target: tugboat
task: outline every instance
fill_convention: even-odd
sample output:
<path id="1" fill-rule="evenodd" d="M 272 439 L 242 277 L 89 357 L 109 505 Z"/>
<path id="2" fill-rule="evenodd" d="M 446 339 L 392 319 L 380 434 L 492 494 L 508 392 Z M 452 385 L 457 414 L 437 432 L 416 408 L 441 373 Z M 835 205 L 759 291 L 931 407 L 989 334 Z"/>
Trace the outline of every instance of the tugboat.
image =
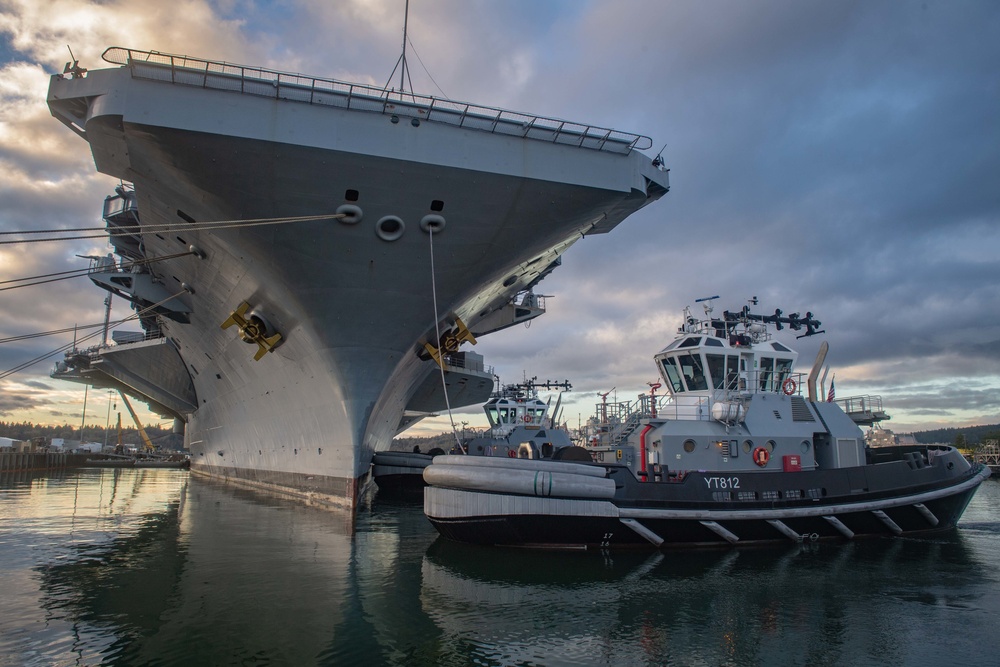
<path id="1" fill-rule="evenodd" d="M 860 425 L 885 418 L 879 398 L 865 402 L 817 395 L 817 380 L 829 346 L 823 342 L 808 377 L 792 371 L 798 354 L 772 337 L 771 330 L 804 331 L 798 338 L 824 333 L 811 313 L 755 315 L 748 307 L 713 318 L 712 297 L 704 300 L 705 319 L 697 319 L 687 307 L 676 340 L 654 356 L 667 395 L 646 397 L 635 404 L 599 403 L 595 429 L 586 448 L 593 461 L 581 463 L 498 458 L 438 457 L 425 470 L 424 512 L 443 537 L 469 543 L 549 548 L 582 548 L 720 546 L 924 534 L 953 529 L 989 469 L 981 464 L 970 465 L 954 447 L 917 445 L 866 449 Z"/>
<path id="2" fill-rule="evenodd" d="M 497 380 L 497 388 L 483 407 L 490 427 L 483 433 L 461 440 L 457 439 L 449 454 L 461 456 L 562 460 L 569 454 L 578 460 L 591 461 L 590 454 L 574 446 L 567 430 L 557 426 L 562 396 L 560 391 L 552 416 L 548 417 L 549 404 L 539 398 L 539 389 L 568 391 L 573 387 L 568 381 L 539 383 L 536 376 L 520 383 L 503 385 Z M 372 476 L 381 491 L 422 491 L 425 485 L 423 472 L 436 456 L 447 453 L 436 447 L 428 453 L 391 451 L 378 452 L 374 455 Z"/>

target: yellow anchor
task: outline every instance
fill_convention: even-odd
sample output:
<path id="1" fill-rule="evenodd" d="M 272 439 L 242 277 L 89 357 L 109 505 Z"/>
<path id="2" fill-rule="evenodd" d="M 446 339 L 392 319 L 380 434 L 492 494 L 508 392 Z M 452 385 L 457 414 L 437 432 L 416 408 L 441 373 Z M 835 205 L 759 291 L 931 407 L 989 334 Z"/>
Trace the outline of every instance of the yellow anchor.
<path id="1" fill-rule="evenodd" d="M 456 353 L 462 342 L 467 341 L 474 345 L 478 342 L 461 319 L 456 317 L 455 328 L 441 335 L 440 346 L 436 347 L 429 343 L 424 343 L 424 348 L 433 359 L 437 362 L 440 367 L 444 368 L 444 355 Z"/>
<path id="2" fill-rule="evenodd" d="M 272 351 L 282 337 L 279 332 L 267 337 L 267 326 L 261 318 L 253 313 L 247 318 L 246 314 L 250 307 L 247 302 L 243 302 L 222 324 L 220 328 L 225 329 L 235 324 L 239 327 L 239 334 L 242 340 L 250 344 L 257 344 L 259 349 L 254 356 L 255 361 L 260 360 L 265 354 Z"/>

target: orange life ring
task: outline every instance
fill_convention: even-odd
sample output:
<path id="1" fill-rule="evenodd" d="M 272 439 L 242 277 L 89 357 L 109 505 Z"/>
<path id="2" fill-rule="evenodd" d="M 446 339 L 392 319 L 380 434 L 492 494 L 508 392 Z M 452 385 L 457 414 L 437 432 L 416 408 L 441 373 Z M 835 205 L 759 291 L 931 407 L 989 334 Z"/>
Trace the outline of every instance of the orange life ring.
<path id="1" fill-rule="evenodd" d="M 523 416 L 523 420 L 525 423 L 529 423 L 532 421 L 532 417 L 526 414 L 526 415 Z"/>
<path id="2" fill-rule="evenodd" d="M 753 460 L 758 466 L 763 467 L 767 465 L 770 455 L 767 449 L 763 447 L 758 447 L 753 450 L 752 456 Z"/>
<path id="3" fill-rule="evenodd" d="M 515 458 L 517 457 L 517 453 L 513 450 L 508 449 L 507 456 L 510 458 Z"/>
<path id="4" fill-rule="evenodd" d="M 787 378 L 782 385 L 782 389 L 783 393 L 790 396 L 796 392 L 797 386 L 795 380 L 791 378 Z"/>

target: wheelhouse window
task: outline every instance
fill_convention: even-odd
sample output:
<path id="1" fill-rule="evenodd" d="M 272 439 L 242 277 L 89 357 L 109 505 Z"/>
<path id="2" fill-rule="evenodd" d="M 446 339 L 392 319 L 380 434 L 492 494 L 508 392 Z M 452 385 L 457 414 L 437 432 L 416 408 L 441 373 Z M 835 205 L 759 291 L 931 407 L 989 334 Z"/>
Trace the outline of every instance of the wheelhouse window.
<path id="1" fill-rule="evenodd" d="M 739 357 L 735 355 L 727 355 L 727 364 L 726 387 L 727 390 L 734 391 L 738 389 L 738 379 Z"/>
<path id="2" fill-rule="evenodd" d="M 760 357 L 759 378 L 759 390 L 765 392 L 773 391 L 774 359 L 769 357 Z"/>
<path id="3" fill-rule="evenodd" d="M 723 389 L 726 377 L 725 368 L 726 356 L 718 354 L 706 354 L 707 365 L 712 384 L 715 389 Z"/>
<path id="4" fill-rule="evenodd" d="M 738 371 L 739 357 L 735 355 L 726 355 L 706 353 L 705 357 L 707 361 L 708 372 L 710 376 L 712 386 L 716 389 L 736 390 L 738 385 Z"/>
<path id="5" fill-rule="evenodd" d="M 708 389 L 706 376 L 702 361 L 701 356 L 697 354 L 687 354 L 685 355 L 679 355 L 677 359 L 686 384 L 689 391 L 703 391 Z"/>
<path id="6" fill-rule="evenodd" d="M 779 358 L 775 360 L 775 370 L 776 374 L 775 387 L 776 392 L 780 388 L 781 388 L 785 380 L 791 375 L 792 367 L 792 359 L 785 359 Z"/>
<path id="7" fill-rule="evenodd" d="M 674 393 L 679 393 L 684 391 L 683 385 L 680 379 L 680 375 L 674 360 L 672 357 L 666 357 L 661 360 L 662 365 L 666 374 L 668 380 Z"/>

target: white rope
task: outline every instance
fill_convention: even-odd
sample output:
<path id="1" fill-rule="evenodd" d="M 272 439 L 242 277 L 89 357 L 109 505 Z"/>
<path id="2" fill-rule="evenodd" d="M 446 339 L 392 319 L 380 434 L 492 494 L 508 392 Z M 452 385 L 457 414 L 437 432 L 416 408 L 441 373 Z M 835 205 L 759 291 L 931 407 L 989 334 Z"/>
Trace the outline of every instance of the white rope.
<path id="1" fill-rule="evenodd" d="M 427 230 L 429 235 L 430 258 L 433 306 L 434 313 L 435 333 L 437 343 L 440 344 L 441 338 L 439 323 L 438 307 L 436 296 L 436 283 L 433 244 L 433 227 L 429 225 Z M 464 454 L 468 453 L 462 444 L 458 436 L 450 404 L 445 377 L 443 365 L 443 354 L 439 348 L 438 352 L 440 376 L 445 400 L 453 435 L 460 451 Z"/>
<path id="2" fill-rule="evenodd" d="M 54 241 L 77 240 L 108 237 L 133 236 L 140 234 L 160 232 L 206 231 L 237 228 L 245 228 L 269 225 L 276 225 L 332 219 L 342 219 L 347 215 L 334 213 L 308 216 L 217 221 L 184 224 L 178 223 L 141 225 L 136 229 L 120 229 L 116 230 L 104 229 L 103 233 L 88 235 L 60 236 L 56 237 L 4 240 L 0 240 L 0 245 L 35 243 Z M 70 233 L 77 234 L 83 231 L 93 231 L 103 228 L 78 228 L 80 229 L 0 231 L 0 236 L 62 233 Z"/>
<path id="3" fill-rule="evenodd" d="M 1 380 L 30 367 L 61 352 L 76 348 L 78 344 L 84 342 L 104 333 L 102 324 L 102 329 L 91 333 L 70 343 L 66 344 L 40 356 L 0 373 Z M 188 292 L 184 289 L 175 294 L 138 311 L 133 315 L 109 324 L 108 331 L 127 322 L 136 320 L 142 316 L 148 314 L 161 305 Z"/>

